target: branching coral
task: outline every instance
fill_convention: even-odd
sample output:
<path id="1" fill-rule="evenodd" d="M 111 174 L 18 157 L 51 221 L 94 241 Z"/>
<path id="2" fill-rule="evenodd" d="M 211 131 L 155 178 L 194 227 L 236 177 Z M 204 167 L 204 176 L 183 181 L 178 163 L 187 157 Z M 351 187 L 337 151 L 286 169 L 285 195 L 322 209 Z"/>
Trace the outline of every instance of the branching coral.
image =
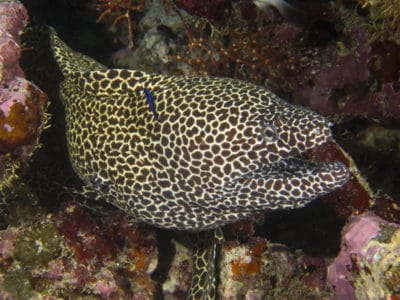
<path id="1" fill-rule="evenodd" d="M 133 48 L 133 29 L 131 17 L 131 12 L 135 11 L 142 12 L 144 8 L 144 0 L 136 0 L 138 1 L 130 0 L 98 0 L 98 4 L 97 6 L 99 10 L 103 10 L 96 21 L 97 23 L 103 20 L 107 15 L 111 15 L 114 19 L 111 25 L 116 25 L 120 22 L 125 19 L 128 26 L 128 30 L 129 48 Z"/>
<path id="2" fill-rule="evenodd" d="M 186 28 L 186 35 L 188 39 L 186 49 L 179 54 L 176 58 L 190 66 L 192 73 L 223 76 L 234 77 L 232 78 L 243 79 L 263 84 L 264 79 L 273 72 L 278 73 L 283 76 L 282 70 L 290 58 L 285 51 L 285 47 L 276 47 L 276 45 L 271 45 L 269 41 L 275 33 L 273 22 L 267 20 L 261 11 L 249 3 L 233 3 L 231 14 L 222 24 L 213 24 L 204 19 L 184 21 Z"/>

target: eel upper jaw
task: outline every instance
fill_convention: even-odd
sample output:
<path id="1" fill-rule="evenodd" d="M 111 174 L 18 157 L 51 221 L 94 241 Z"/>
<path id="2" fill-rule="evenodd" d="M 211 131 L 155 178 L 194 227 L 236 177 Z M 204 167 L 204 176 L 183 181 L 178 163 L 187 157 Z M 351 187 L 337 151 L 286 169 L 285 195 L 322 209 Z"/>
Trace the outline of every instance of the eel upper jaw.
<path id="1" fill-rule="evenodd" d="M 310 178 L 314 178 L 320 181 L 326 181 L 326 190 L 321 194 L 325 194 L 343 186 L 348 181 L 350 174 L 348 169 L 345 164 L 339 161 L 329 162 L 323 162 L 305 159 L 301 156 L 296 156 L 283 159 L 277 162 L 266 165 L 262 163 L 256 173 L 261 173 L 267 178 L 275 179 L 278 178 L 283 178 L 296 179 L 301 181 L 304 180 L 309 180 Z"/>

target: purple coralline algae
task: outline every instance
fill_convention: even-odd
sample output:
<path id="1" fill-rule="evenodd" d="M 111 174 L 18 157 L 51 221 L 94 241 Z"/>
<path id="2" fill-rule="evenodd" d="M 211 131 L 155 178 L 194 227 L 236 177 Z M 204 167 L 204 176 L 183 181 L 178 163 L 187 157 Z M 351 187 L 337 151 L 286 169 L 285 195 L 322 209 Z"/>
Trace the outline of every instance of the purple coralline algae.
<path id="1" fill-rule="evenodd" d="M 391 82 L 383 84 L 380 91 L 373 93 L 369 100 L 365 105 L 361 105 L 354 103 L 349 104 L 347 110 L 354 116 L 360 116 L 372 120 L 377 120 L 390 121 L 398 119 L 400 115 L 400 91 L 397 82 Z"/>
<path id="2" fill-rule="evenodd" d="M 354 25 L 343 33 L 342 39 L 351 38 L 349 42 L 338 41 L 336 44 L 330 44 L 326 47 L 316 48 L 314 52 L 304 57 L 300 62 L 297 75 L 290 79 L 294 88 L 294 98 L 299 102 L 325 115 L 332 115 L 346 111 L 347 99 L 359 99 L 362 95 L 360 92 L 362 84 L 366 82 L 369 78 L 368 63 L 368 56 L 369 52 L 368 37 L 366 32 L 360 25 Z M 346 98 L 342 97 L 346 94 Z"/>
<path id="3" fill-rule="evenodd" d="M 28 20 L 27 11 L 21 3 L 16 1 L 6 1 L 0 3 L 0 189 L 2 185 L 1 181 L 6 181 L 12 176 L 16 165 L 17 161 L 26 159 L 30 155 L 37 145 L 39 135 L 44 126 L 45 119 L 45 112 L 48 100 L 47 95 L 31 82 L 24 78 L 24 73 L 19 64 L 21 48 L 20 43 L 20 35 L 27 24 Z"/>
<path id="4" fill-rule="evenodd" d="M 328 281 L 335 295 L 330 299 L 398 299 L 400 295 L 400 225 L 394 223 L 390 223 L 370 212 L 350 218 L 348 225 L 343 228 L 341 250 L 337 257 L 328 268 Z"/>

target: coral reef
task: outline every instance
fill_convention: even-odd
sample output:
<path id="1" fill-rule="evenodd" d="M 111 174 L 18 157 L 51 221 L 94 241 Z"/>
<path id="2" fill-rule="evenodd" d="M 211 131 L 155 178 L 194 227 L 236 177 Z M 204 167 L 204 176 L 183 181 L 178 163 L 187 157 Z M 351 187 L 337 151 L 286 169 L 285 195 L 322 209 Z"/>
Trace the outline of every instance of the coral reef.
<path id="1" fill-rule="evenodd" d="M 127 24 L 128 38 L 128 42 L 129 48 L 133 48 L 133 29 L 131 17 L 131 12 L 142 12 L 144 8 L 144 0 L 140 0 L 136 1 L 132 0 L 111 0 L 113 1 L 105 0 L 98 0 L 98 4 L 97 6 L 99 10 L 103 10 L 100 14 L 96 22 L 100 22 L 107 16 L 114 19 L 111 24 L 111 26 L 115 26 L 123 20 L 125 20 Z"/>
<path id="2" fill-rule="evenodd" d="M 156 1 L 152 1 L 151 4 L 146 6 L 146 14 L 138 22 L 137 27 L 144 37 L 138 41 L 134 49 L 127 47 L 118 51 L 113 54 L 113 65 L 120 67 L 145 70 L 149 72 L 169 73 L 173 73 L 176 68 L 171 54 L 176 52 L 177 44 L 175 37 L 184 37 L 184 28 L 181 23 L 179 16 L 175 11 L 171 10 L 167 12 L 166 9 L 160 0 Z"/>
<path id="3" fill-rule="evenodd" d="M 350 179 L 349 180 L 342 189 L 321 197 L 321 199 L 325 205 L 335 212 L 338 217 L 346 219 L 352 215 L 361 213 L 370 207 L 374 202 L 374 195 L 369 186 L 360 173 L 353 160 L 339 145 L 334 142 L 329 142 L 312 150 L 307 153 L 308 159 L 318 160 L 319 161 L 341 161 L 347 165 L 351 173 Z"/>
<path id="4" fill-rule="evenodd" d="M 325 297 L 329 294 L 325 285 L 325 277 L 326 267 L 324 261 L 321 259 L 305 255 L 300 252 L 293 254 L 283 245 L 268 243 L 265 239 L 257 238 L 252 238 L 247 243 L 241 244 L 237 242 L 225 242 L 222 248 L 222 252 L 220 264 L 220 273 L 221 283 L 219 286 L 219 294 L 222 299 L 298 299 L 321 298 Z"/>
<path id="5" fill-rule="evenodd" d="M 0 232 L 0 289 L 2 297 L 8 298 L 29 299 L 40 297 L 55 297 L 59 298 L 72 297 L 87 297 L 121 299 L 135 297 L 134 299 L 153 299 L 156 293 L 156 284 L 150 277 L 157 264 L 157 249 L 154 231 L 142 226 L 138 226 L 129 222 L 125 216 L 117 215 L 110 216 L 101 224 L 97 223 L 83 208 L 72 203 L 66 203 L 59 213 L 46 213 L 33 210 L 34 220 L 25 220 L 20 218 L 18 227 L 12 226 Z"/>
<path id="6" fill-rule="evenodd" d="M 368 57 L 369 51 L 368 38 L 365 30 L 360 26 L 354 25 L 344 30 L 339 41 L 335 43 L 331 43 L 326 47 L 320 47 L 316 49 L 299 64 L 295 76 L 289 79 L 293 88 L 293 96 L 296 102 L 306 105 L 319 112 L 326 115 L 333 115 L 338 114 L 342 117 L 348 117 L 348 110 L 347 106 L 354 102 L 358 103 L 364 96 L 362 87 L 368 79 Z M 353 113 L 351 117 L 357 117 Z"/>
<path id="7" fill-rule="evenodd" d="M 0 3 L 0 192 L 4 185 L 10 182 L 12 177 L 15 177 L 15 170 L 20 161 L 26 160 L 37 146 L 39 136 L 44 126 L 46 118 L 45 113 L 48 101 L 47 95 L 43 92 L 34 84 L 24 78 L 24 73 L 19 64 L 21 48 L 20 43 L 20 35 L 24 29 L 28 21 L 27 13 L 23 5 L 16 1 L 5 1 Z"/>
<path id="8" fill-rule="evenodd" d="M 371 94 L 367 101 L 348 101 L 343 109 L 348 115 L 342 114 L 343 120 L 348 120 L 352 118 L 361 117 L 365 119 L 376 121 L 380 121 L 380 123 L 389 123 L 394 120 L 396 121 L 399 119 L 400 109 L 400 92 L 397 87 L 397 82 L 389 82 L 382 85 L 380 90 Z"/>
<path id="9" fill-rule="evenodd" d="M 174 240 L 172 240 L 175 250 L 175 254 L 171 263 L 167 276 L 166 280 L 163 282 L 162 287 L 163 294 L 165 299 L 185 299 L 187 292 L 190 288 L 192 271 L 192 266 L 191 253 L 189 248 L 182 244 Z"/>
<path id="10" fill-rule="evenodd" d="M 231 1 L 225 0 L 204 0 L 200 1 L 186 0 L 175 0 L 176 7 L 183 9 L 189 13 L 197 16 L 204 17 L 212 21 L 217 22 L 222 21 L 225 16 L 225 12 L 231 6 Z"/>
<path id="11" fill-rule="evenodd" d="M 397 299 L 400 295 L 399 274 L 400 276 L 400 227 L 398 224 L 390 223 L 380 218 L 371 212 L 367 212 L 359 216 L 354 217 L 349 220 L 349 224 L 343 229 L 341 250 L 338 256 L 328 269 L 328 281 L 334 292 L 333 299 Z"/>
<path id="12" fill-rule="evenodd" d="M 307 106 L 334 119 L 339 125 L 335 130 L 341 143 L 346 146 L 347 154 L 333 142 L 309 152 L 306 157 L 317 160 L 339 160 L 349 165 L 352 175 L 350 181 L 342 190 L 327 196 L 299 212 L 268 214 L 266 220 L 269 231 L 254 224 L 263 222 L 264 213 L 253 220 L 239 222 L 226 229 L 228 241 L 223 244 L 220 263 L 220 295 L 250 299 L 277 298 L 328 298 L 325 260 L 338 254 L 340 227 L 350 218 L 349 225 L 343 229 L 341 253 L 329 268 L 329 282 L 337 299 L 399 297 L 399 226 L 388 222 L 400 223 L 398 170 L 399 166 L 400 72 L 399 20 L 395 9 L 387 9 L 398 5 L 396 1 L 372 0 L 358 0 L 363 9 L 356 9 L 353 2 L 334 1 L 325 21 L 303 26 L 286 22 L 273 8 L 262 12 L 250 1 L 175 1 L 177 8 L 168 1 L 117 1 L 88 0 L 86 7 L 91 13 L 80 14 L 72 9 L 78 1 L 62 1 L 62 15 L 51 5 L 44 20 L 50 24 L 61 26 L 72 41 L 93 52 L 83 52 L 103 57 L 113 52 L 114 66 L 171 74 L 204 74 L 242 79 L 266 86 L 289 101 Z M 48 203 L 40 202 L 41 196 L 32 194 L 28 186 L 20 185 L 19 197 L 41 206 L 41 212 L 34 212 L 20 204 L 13 204 L 7 217 L 8 227 L 0 232 L 0 293 L 2 297 L 26 299 L 35 297 L 84 298 L 151 298 L 162 292 L 166 298 L 184 299 L 190 284 L 191 271 L 190 246 L 173 240 L 174 256 L 169 263 L 163 243 L 157 245 L 154 230 L 131 223 L 125 215 L 102 210 L 102 217 L 94 217 L 77 204 L 67 203 L 60 208 L 55 195 L 47 190 Z M 2 1 L 0 5 L 0 168 L 0 188 L 15 172 L 16 161 L 26 160 L 37 146 L 37 140 L 45 122 L 46 96 L 34 85 L 24 79 L 24 72 L 19 65 L 20 48 L 19 35 L 27 23 L 27 13 L 17 1 Z M 155 281 L 150 276 L 159 264 L 166 265 L 165 280 Z M 42 168 L 48 157 L 45 151 L 35 174 L 66 173 Z M 107 39 L 102 24 L 107 26 L 114 39 L 109 49 L 98 42 Z M 47 11 L 39 5 L 58 2 L 37 1 L 35 13 Z M 51 142 L 59 148 L 60 131 Z M 276 240 L 278 234 L 286 246 L 266 241 Z M 59 23 L 71 17 L 82 22 Z M 325 210 L 329 212 L 330 224 L 325 224 Z M 48 189 L 49 181 L 36 180 Z M 54 123 L 63 121 L 59 111 Z M 127 47 L 115 52 L 115 47 Z M 368 173 L 368 183 L 362 177 Z M 362 174 L 353 160 L 362 168 Z M 111 58 L 102 60 L 106 65 Z"/>
<path id="13" fill-rule="evenodd" d="M 190 68 L 190 73 L 194 73 L 208 75 L 223 76 L 247 80 L 257 83 L 263 84 L 268 75 L 273 72 L 281 75 L 282 67 L 281 63 L 287 58 L 287 53 L 283 52 L 286 47 L 270 45 L 270 38 L 275 35 L 276 24 L 274 22 L 277 17 L 272 14 L 268 15 L 272 18 L 268 19 L 264 22 L 264 15 L 250 3 L 233 3 L 230 16 L 221 24 L 212 24 L 204 19 L 193 21 L 188 18 L 182 18 L 186 28 L 187 43 L 179 49 L 176 59 L 187 64 Z M 274 64 L 274 71 L 270 67 Z"/>
<path id="14" fill-rule="evenodd" d="M 387 122 L 398 118 L 398 64 L 398 49 L 387 40 L 379 43 L 371 44 L 371 34 L 365 21 L 359 16 L 349 16 L 349 9 L 339 5 L 330 9 L 329 22 L 317 23 L 313 26 L 302 26 L 286 23 L 270 9 L 264 13 L 249 2 L 233 3 L 228 17 L 221 24 L 213 24 L 204 19 L 193 21 L 189 18 L 184 18 L 186 29 L 187 43 L 182 46 L 176 58 L 190 66 L 192 73 L 231 77 L 246 80 L 265 85 L 297 103 L 307 106 L 325 115 L 335 116 L 337 121 L 346 122 L 358 118 L 374 121 Z"/>

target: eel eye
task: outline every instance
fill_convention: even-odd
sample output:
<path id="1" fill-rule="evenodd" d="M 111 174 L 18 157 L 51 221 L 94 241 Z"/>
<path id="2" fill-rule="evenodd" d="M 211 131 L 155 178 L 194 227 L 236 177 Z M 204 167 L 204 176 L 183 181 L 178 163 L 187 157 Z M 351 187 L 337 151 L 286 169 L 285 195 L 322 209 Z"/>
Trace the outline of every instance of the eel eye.
<path id="1" fill-rule="evenodd" d="M 271 142 L 275 142 L 278 138 L 278 133 L 276 127 L 270 124 L 266 124 L 268 125 L 264 125 L 261 130 L 262 135 L 265 141 L 266 142 L 270 143 Z"/>

